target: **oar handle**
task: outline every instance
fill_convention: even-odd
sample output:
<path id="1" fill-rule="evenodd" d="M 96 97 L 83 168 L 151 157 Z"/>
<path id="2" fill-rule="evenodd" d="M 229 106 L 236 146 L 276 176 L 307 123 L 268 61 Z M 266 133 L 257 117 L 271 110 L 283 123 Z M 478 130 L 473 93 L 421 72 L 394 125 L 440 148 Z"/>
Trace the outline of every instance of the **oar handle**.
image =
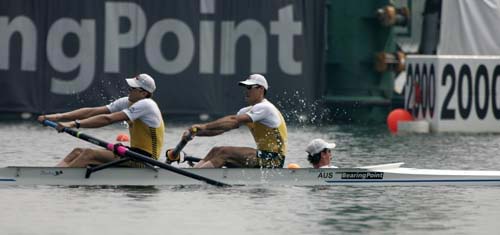
<path id="1" fill-rule="evenodd" d="M 57 123 L 54 122 L 49 120 L 44 120 L 42 123 L 43 125 L 48 126 L 55 128 L 57 127 Z"/>
<path id="2" fill-rule="evenodd" d="M 188 133 L 185 138 L 182 138 L 181 140 L 172 151 L 172 155 L 175 156 L 179 155 L 179 154 L 189 141 L 192 140 L 194 134 L 196 134 L 197 130 L 197 128 L 192 128 Z"/>

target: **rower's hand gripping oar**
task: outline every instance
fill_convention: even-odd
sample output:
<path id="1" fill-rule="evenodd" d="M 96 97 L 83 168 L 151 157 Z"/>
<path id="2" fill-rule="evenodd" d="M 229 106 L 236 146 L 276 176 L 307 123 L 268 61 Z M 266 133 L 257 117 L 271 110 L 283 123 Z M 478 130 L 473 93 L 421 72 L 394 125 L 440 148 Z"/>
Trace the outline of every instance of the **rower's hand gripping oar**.
<path id="1" fill-rule="evenodd" d="M 130 158 L 139 161 L 145 162 L 163 169 L 167 170 L 198 180 L 203 181 L 209 184 L 217 186 L 230 186 L 230 185 L 189 172 L 169 165 L 158 161 L 143 155 L 135 152 L 123 146 L 115 146 L 114 144 L 106 142 L 70 128 L 65 127 L 61 129 L 58 124 L 52 121 L 48 120 L 44 120 L 42 123 L 43 125 L 52 127 L 56 129 L 60 132 L 65 132 L 73 136 L 105 148 L 111 151 L 117 152 L 121 156 Z"/>
<path id="2" fill-rule="evenodd" d="M 185 162 L 192 167 L 196 164 L 194 163 L 202 160 L 201 158 L 193 157 L 194 156 L 189 156 L 183 153 L 181 154 L 182 149 L 183 149 L 190 140 L 192 140 L 198 131 L 198 129 L 196 128 L 191 128 L 187 133 L 186 135 L 183 135 L 183 137 L 179 143 L 178 143 L 174 149 L 168 149 L 166 152 L 166 164 L 170 164 L 174 162 L 180 163 L 181 162 Z M 236 168 L 238 166 L 234 166 L 229 163 L 225 163 L 224 166 L 228 167 L 232 167 Z"/>
<path id="3" fill-rule="evenodd" d="M 197 128 L 191 128 L 186 135 L 182 137 L 181 141 L 178 143 L 174 149 L 168 149 L 166 152 L 166 162 L 167 164 L 171 164 L 173 162 L 179 162 L 177 163 L 184 161 L 183 156 L 181 156 L 181 152 L 182 150 L 190 140 L 192 140 L 197 131 Z"/>

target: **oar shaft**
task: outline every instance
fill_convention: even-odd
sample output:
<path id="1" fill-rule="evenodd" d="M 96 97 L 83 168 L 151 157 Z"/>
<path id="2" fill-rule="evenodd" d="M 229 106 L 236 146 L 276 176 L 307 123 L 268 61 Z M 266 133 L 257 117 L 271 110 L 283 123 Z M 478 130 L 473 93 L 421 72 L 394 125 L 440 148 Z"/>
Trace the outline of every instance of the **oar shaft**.
<path id="1" fill-rule="evenodd" d="M 70 128 L 64 128 L 63 132 L 65 132 L 73 136 L 84 140 L 100 146 L 109 150 L 113 151 L 113 148 L 109 149 L 108 147 L 108 143 L 102 140 L 95 138 L 84 133 L 79 132 L 74 130 Z M 44 120 L 43 124 L 50 127 L 57 128 L 57 123 L 48 120 Z"/>
<path id="2" fill-rule="evenodd" d="M 176 145 L 176 146 L 172 151 L 172 155 L 174 156 L 178 156 L 179 154 L 188 142 L 187 140 L 183 139 Z"/>
<path id="3" fill-rule="evenodd" d="M 181 140 L 172 151 L 172 155 L 174 156 L 178 156 L 179 154 L 185 146 L 193 137 L 193 133 L 196 133 L 197 130 L 195 129 L 191 129 L 193 130 L 189 131 L 186 137 L 181 139 Z"/>
<path id="4" fill-rule="evenodd" d="M 203 181 L 209 184 L 217 186 L 228 186 L 230 185 L 221 182 L 210 179 L 200 175 L 194 174 L 155 160 L 143 155 L 130 150 L 128 148 L 121 146 L 117 146 L 116 151 L 120 156 L 124 156 L 132 158 L 136 160 L 142 161 L 161 168 L 167 170 L 198 180 Z M 114 151 L 115 145 L 104 141 L 74 130 L 70 128 L 64 128 L 62 131 L 67 133 L 73 136 L 105 148 L 111 151 Z M 58 124 L 49 120 L 44 120 L 43 123 L 44 125 L 56 128 Z"/>

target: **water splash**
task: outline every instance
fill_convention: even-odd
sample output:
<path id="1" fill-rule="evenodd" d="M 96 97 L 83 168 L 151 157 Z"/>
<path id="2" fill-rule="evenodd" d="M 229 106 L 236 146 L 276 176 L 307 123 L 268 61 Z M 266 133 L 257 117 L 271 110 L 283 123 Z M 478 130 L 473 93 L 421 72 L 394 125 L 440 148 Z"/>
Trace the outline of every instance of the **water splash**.
<path id="1" fill-rule="evenodd" d="M 122 82 L 114 82 L 113 78 L 100 78 L 95 80 L 99 82 L 97 82 L 90 88 L 94 92 L 84 92 L 76 94 L 76 105 L 72 103 L 67 104 L 70 106 L 79 106 L 77 107 L 86 106 L 99 106 L 107 104 L 117 99 L 128 95 L 128 90 L 126 89 L 126 85 Z"/>
<path id="2" fill-rule="evenodd" d="M 272 98 L 273 102 L 276 106 L 282 113 L 287 123 L 303 125 L 321 125 L 325 123 L 331 122 L 331 110 L 326 106 L 322 100 L 309 100 L 305 98 L 304 92 L 300 91 L 294 91 L 290 93 L 285 90 L 283 93 Z"/>

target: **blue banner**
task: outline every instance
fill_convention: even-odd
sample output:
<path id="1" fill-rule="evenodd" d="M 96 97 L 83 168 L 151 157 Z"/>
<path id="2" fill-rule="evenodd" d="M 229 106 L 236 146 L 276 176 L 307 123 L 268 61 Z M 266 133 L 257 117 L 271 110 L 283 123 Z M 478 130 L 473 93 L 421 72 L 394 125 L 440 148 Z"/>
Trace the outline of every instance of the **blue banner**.
<path id="1" fill-rule="evenodd" d="M 285 100 L 296 99 L 296 93 L 303 99 L 315 100 L 321 92 L 323 81 L 324 17 L 324 0 L 182 0 L 116 1 L 88 0 L 84 1 L 68 0 L 2 0 L 0 4 L 0 88 L 0 112 L 23 112 L 42 113 L 61 112 L 84 106 L 100 106 L 127 94 L 125 78 L 146 72 L 156 79 L 157 87 L 154 97 L 164 114 L 196 114 L 203 113 L 219 115 L 234 113 L 244 104 L 243 91 L 236 83 L 252 73 L 260 73 L 267 77 L 270 87 L 268 96 L 271 101 L 279 99 L 284 107 L 292 103 Z"/>

